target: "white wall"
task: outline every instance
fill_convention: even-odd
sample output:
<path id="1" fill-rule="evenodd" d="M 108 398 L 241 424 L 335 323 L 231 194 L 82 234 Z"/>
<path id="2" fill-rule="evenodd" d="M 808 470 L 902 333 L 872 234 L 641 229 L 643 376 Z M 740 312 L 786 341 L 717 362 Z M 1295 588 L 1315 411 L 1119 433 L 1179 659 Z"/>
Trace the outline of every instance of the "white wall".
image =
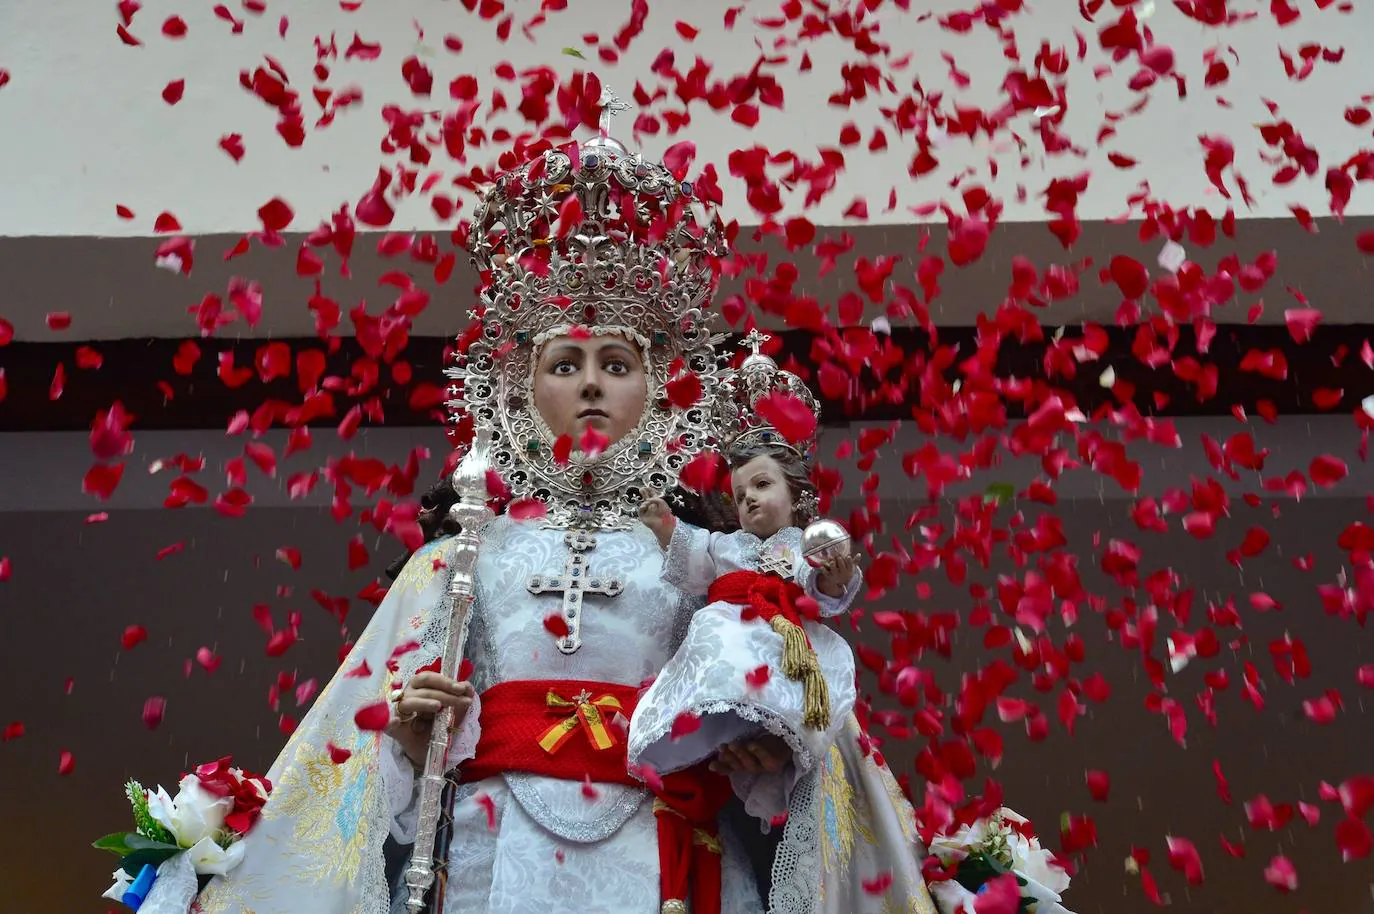
<path id="1" fill-rule="evenodd" d="M 580 2 L 553 17 L 529 41 L 517 27 L 505 45 L 495 40 L 493 24 L 478 19 L 453 0 L 369 0 L 355 13 L 342 12 L 337 0 L 276 0 L 260 18 L 229 4 L 247 23 L 238 36 L 204 4 L 146 0 L 132 27 L 144 46 L 127 48 L 116 35 L 117 7 L 106 0 L 0 0 L 0 65 L 12 78 L 0 91 L 0 235 L 148 235 L 158 212 L 172 210 L 189 233 L 245 231 L 257 227 L 256 207 L 277 194 L 296 207 L 296 229 L 310 229 L 326 213 L 368 189 L 382 160 L 380 109 L 388 101 L 416 106 L 400 76 L 400 61 L 418 51 L 435 71 L 434 108 L 447 107 L 449 79 L 464 72 L 479 76 L 484 93 L 494 87 L 493 65 L 508 59 L 519 69 L 545 63 L 565 75 L 589 66 L 626 96 L 637 80 L 656 86 L 649 64 L 663 47 L 674 47 L 683 70 L 698 53 L 714 64 L 718 78 L 746 72 L 756 59 L 755 40 L 773 41 L 753 27 L 751 16 L 774 14 L 776 3 L 752 4 L 731 32 L 722 28 L 723 2 L 653 3 L 645 30 L 615 67 L 560 54 L 589 31 L 608 37 L 628 18 L 628 2 Z M 868 198 L 871 221 L 911 222 L 907 207 L 949 196 L 948 179 L 967 167 L 986 173 L 989 156 L 1003 166 L 993 193 L 1006 199 L 1008 221 L 1046 218 L 1038 194 L 1051 176 L 1091 170 L 1092 183 L 1078 210 L 1084 220 L 1123 214 L 1126 196 L 1144 179 L 1165 200 L 1225 208 L 1204 177 L 1199 133 L 1228 135 L 1258 202 L 1241 216 L 1283 216 L 1292 202 L 1326 213 L 1322 175 L 1281 189 L 1271 186 L 1255 124 L 1269 119 L 1260 99 L 1273 99 L 1322 155 L 1322 170 L 1369 143 L 1369 132 L 1346 124 L 1341 113 L 1374 83 L 1374 58 L 1361 51 L 1374 32 L 1374 4 L 1358 1 L 1349 15 L 1301 2 L 1302 19 L 1280 31 L 1262 0 L 1230 4 L 1259 16 L 1232 29 L 1210 29 L 1186 19 L 1168 2 L 1137 4 L 1158 42 L 1174 48 L 1179 69 L 1189 77 L 1189 97 L 1179 102 L 1170 79 L 1157 83 L 1148 109 L 1099 149 L 1095 139 L 1105 111 L 1125 108 L 1134 96 L 1124 85 L 1139 66 L 1128 60 L 1098 80 L 1093 69 L 1109 63 L 1073 0 L 1044 0 L 1013 20 L 1022 57 L 1029 66 L 1043 37 L 1075 53 L 1077 32 L 1087 37 L 1090 53 L 1072 66 L 1066 130 L 1089 154 L 1046 161 L 1039 141 L 1031 137 L 1032 162 L 1023 170 L 1004 136 L 990 144 L 952 141 L 938 150 L 945 167 L 915 184 L 905 174 L 912 147 L 889 130 L 890 154 L 873 156 L 856 146 L 834 193 L 808 214 L 816 223 L 835 224 L 856 196 Z M 828 107 L 824 99 L 839 86 L 838 66 L 859 56 L 831 35 L 808 46 L 814 68 L 797 74 L 798 49 L 784 67 L 785 111 L 764 110 L 758 127 L 748 131 L 699 103 L 686 135 L 699 145 L 698 164 L 714 160 L 724 175 L 729 150 L 756 143 L 813 157 L 850 119 L 870 128 L 896 96 L 871 97 L 856 111 Z M 894 76 L 904 93 L 916 74 L 928 91 L 951 91 L 944 104 L 994 106 L 1008 64 L 994 35 L 983 26 L 958 36 L 889 2 L 876 15 L 894 60 L 911 53 L 911 65 Z M 285 66 L 305 101 L 308 124 L 316 108 L 310 96 L 314 37 L 334 32 L 343 51 L 355 32 L 384 46 L 380 60 L 335 62 L 331 86 L 361 86 L 365 99 L 292 151 L 274 134 L 275 112 L 238 86 L 238 71 L 257 67 L 268 52 Z M 1322 64 L 1302 83 L 1286 79 L 1276 51 L 1310 41 L 1347 48 L 1342 64 Z M 1231 82 L 1215 91 L 1203 87 L 1204 51 L 1228 46 L 1234 49 Z M 396 228 L 435 228 L 428 206 L 417 199 L 400 211 Z M 238 166 L 216 146 L 220 135 L 241 132 L 248 154 Z M 726 184 L 727 215 L 753 224 L 740 187 Z M 190 34 L 178 42 L 162 37 L 160 23 L 174 11 L 186 19 Z M 973 80 L 968 91 L 952 92 L 944 49 Z M 185 98 L 172 108 L 159 97 L 165 83 L 185 78 Z M 1122 172 L 1105 160 L 1108 150 L 1136 157 L 1138 167 Z M 680 38 L 673 25 L 680 16 L 702 30 L 692 45 Z M 466 48 L 456 57 L 441 46 L 445 32 L 461 34 Z M 1356 194 L 1350 213 L 1374 213 L 1374 193 Z M 943 12 L 977 5 L 955 0 L 911 4 Z M 658 156 L 670 140 L 644 137 L 641 149 Z M 539 4 L 510 2 L 524 22 Z M 115 204 L 131 206 L 138 219 L 118 220 Z M 883 212 L 892 187 L 901 202 L 895 212 Z M 283 12 L 291 23 L 284 41 L 276 32 Z M 458 170 L 440 155 L 435 161 L 449 177 Z M 1023 205 L 1015 201 L 1018 182 L 1031 195 Z M 417 42 L 413 20 L 425 28 L 425 41 Z M 1104 24 L 1115 11 L 1108 3 L 1098 17 Z"/>

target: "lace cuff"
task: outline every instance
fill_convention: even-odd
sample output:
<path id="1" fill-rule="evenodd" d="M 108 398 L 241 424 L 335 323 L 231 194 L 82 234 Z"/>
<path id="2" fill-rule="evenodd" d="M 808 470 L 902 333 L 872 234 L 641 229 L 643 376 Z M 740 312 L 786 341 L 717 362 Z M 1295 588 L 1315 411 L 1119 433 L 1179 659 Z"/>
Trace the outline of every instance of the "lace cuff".
<path id="1" fill-rule="evenodd" d="M 863 582 L 863 574 L 856 568 L 843 593 L 837 597 L 833 597 L 820 591 L 817 586 L 819 575 L 818 570 L 803 562 L 799 570 L 800 583 L 807 595 L 816 600 L 822 617 L 831 617 L 843 614 L 849 610 L 858 594 Z"/>
<path id="2" fill-rule="evenodd" d="M 413 844 L 418 818 L 418 779 L 413 766 L 398 742 L 385 734 L 379 760 L 391 817 L 390 834 L 400 844 Z M 463 762 L 474 757 L 480 736 L 480 719 L 481 699 L 477 694 L 460 727 L 452 734 L 444 770 L 451 770 Z"/>
<path id="3" fill-rule="evenodd" d="M 383 734 L 379 760 L 379 766 L 391 817 L 390 836 L 400 844 L 410 844 L 414 842 L 418 816 L 418 793 L 416 789 L 418 781 L 411 763 L 398 742 L 389 736 Z"/>
<path id="4" fill-rule="evenodd" d="M 716 576 L 715 562 L 710 550 L 712 534 L 708 531 L 678 520 L 664 556 L 662 580 L 686 593 L 694 595 L 705 595 Z"/>
<path id="5" fill-rule="evenodd" d="M 475 757 L 481 732 L 480 725 L 481 701 L 480 694 L 474 694 L 472 703 L 463 721 L 451 737 L 446 763 L 446 770 L 451 770 L 466 761 Z"/>

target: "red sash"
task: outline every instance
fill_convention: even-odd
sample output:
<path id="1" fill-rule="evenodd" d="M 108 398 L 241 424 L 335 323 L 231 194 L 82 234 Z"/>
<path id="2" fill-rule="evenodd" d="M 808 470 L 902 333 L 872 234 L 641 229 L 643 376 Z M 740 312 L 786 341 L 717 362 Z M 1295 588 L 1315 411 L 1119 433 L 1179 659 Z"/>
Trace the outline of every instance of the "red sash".
<path id="1" fill-rule="evenodd" d="M 775 574 L 741 570 L 718 577 L 708 589 L 708 601 L 740 605 L 742 622 L 760 618 L 770 625 L 783 641 L 781 668 L 785 676 L 803 685 L 803 721 L 809 728 L 824 730 L 830 727 L 829 690 L 808 634 L 803 626 L 803 590 L 794 580 L 786 580 Z M 815 602 L 808 600 L 811 610 L 806 614 L 815 619 L 820 615 Z"/>
<path id="2" fill-rule="evenodd" d="M 707 602 L 725 602 L 743 606 L 742 619 L 760 618 L 767 622 L 780 615 L 800 628 L 805 615 L 799 607 L 798 603 L 804 595 L 803 589 L 792 580 L 786 580 L 774 574 L 742 570 L 723 575 L 715 580 L 708 589 Z"/>
<path id="3" fill-rule="evenodd" d="M 627 723 L 640 695 L 637 687 L 601 682 L 573 680 L 528 680 L 499 683 L 481 693 L 481 732 L 475 758 L 461 764 L 460 777 L 468 783 L 514 770 L 559 779 L 646 786 L 628 771 L 624 736 L 613 717 L 620 713 Z M 656 797 L 654 807 L 658 832 L 662 902 L 686 902 L 690 894 L 694 914 L 720 914 L 721 859 L 716 817 L 730 795 L 729 779 L 700 765 L 662 777 L 662 784 L 649 785 Z"/>

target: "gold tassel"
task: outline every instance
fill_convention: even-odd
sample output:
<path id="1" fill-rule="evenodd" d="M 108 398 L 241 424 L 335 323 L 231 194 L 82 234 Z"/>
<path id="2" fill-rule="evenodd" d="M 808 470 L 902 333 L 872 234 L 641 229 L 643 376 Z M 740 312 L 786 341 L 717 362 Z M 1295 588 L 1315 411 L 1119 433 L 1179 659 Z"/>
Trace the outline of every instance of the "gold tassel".
<path id="1" fill-rule="evenodd" d="M 830 703 L 827 684 L 821 671 L 817 657 L 802 628 L 780 614 L 773 617 L 771 627 L 783 638 L 783 657 L 781 665 L 782 672 L 790 679 L 801 682 L 803 686 L 804 710 L 803 722 L 813 729 L 823 730 L 828 728 L 830 721 Z"/>
<path id="2" fill-rule="evenodd" d="M 830 702 L 827 683 L 818 666 L 807 673 L 803 681 L 804 697 L 804 724 L 816 730 L 827 730 L 830 724 Z"/>

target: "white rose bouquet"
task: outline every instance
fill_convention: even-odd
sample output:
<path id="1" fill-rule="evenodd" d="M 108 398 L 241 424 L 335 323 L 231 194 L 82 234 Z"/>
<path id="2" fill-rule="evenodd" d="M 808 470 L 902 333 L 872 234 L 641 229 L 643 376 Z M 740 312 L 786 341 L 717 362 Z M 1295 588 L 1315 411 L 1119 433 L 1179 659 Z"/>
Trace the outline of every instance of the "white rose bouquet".
<path id="1" fill-rule="evenodd" d="M 929 889 L 943 914 L 971 914 L 993 909 L 1024 914 L 1073 914 L 1060 904 L 1061 894 L 1070 885 L 1070 877 L 1051 852 L 1042 848 L 1027 819 L 1004 806 L 991 815 L 964 826 L 952 835 L 940 835 L 930 842 L 929 851 L 940 863 L 947 879 L 930 879 Z M 979 895 L 1006 894 L 1005 904 L 997 905 Z"/>
<path id="2" fill-rule="evenodd" d="M 270 781 L 232 766 L 230 757 L 200 766 L 180 780 L 175 798 L 159 786 L 154 792 L 132 780 L 125 787 L 133 812 L 135 831 L 113 833 L 95 842 L 93 847 L 119 854 L 122 860 L 113 875 L 115 882 L 102 896 L 148 914 L 174 909 L 184 912 L 200 886 L 212 876 L 226 874 L 242 860 L 244 849 L 238 842 L 254 826 L 271 791 Z"/>

